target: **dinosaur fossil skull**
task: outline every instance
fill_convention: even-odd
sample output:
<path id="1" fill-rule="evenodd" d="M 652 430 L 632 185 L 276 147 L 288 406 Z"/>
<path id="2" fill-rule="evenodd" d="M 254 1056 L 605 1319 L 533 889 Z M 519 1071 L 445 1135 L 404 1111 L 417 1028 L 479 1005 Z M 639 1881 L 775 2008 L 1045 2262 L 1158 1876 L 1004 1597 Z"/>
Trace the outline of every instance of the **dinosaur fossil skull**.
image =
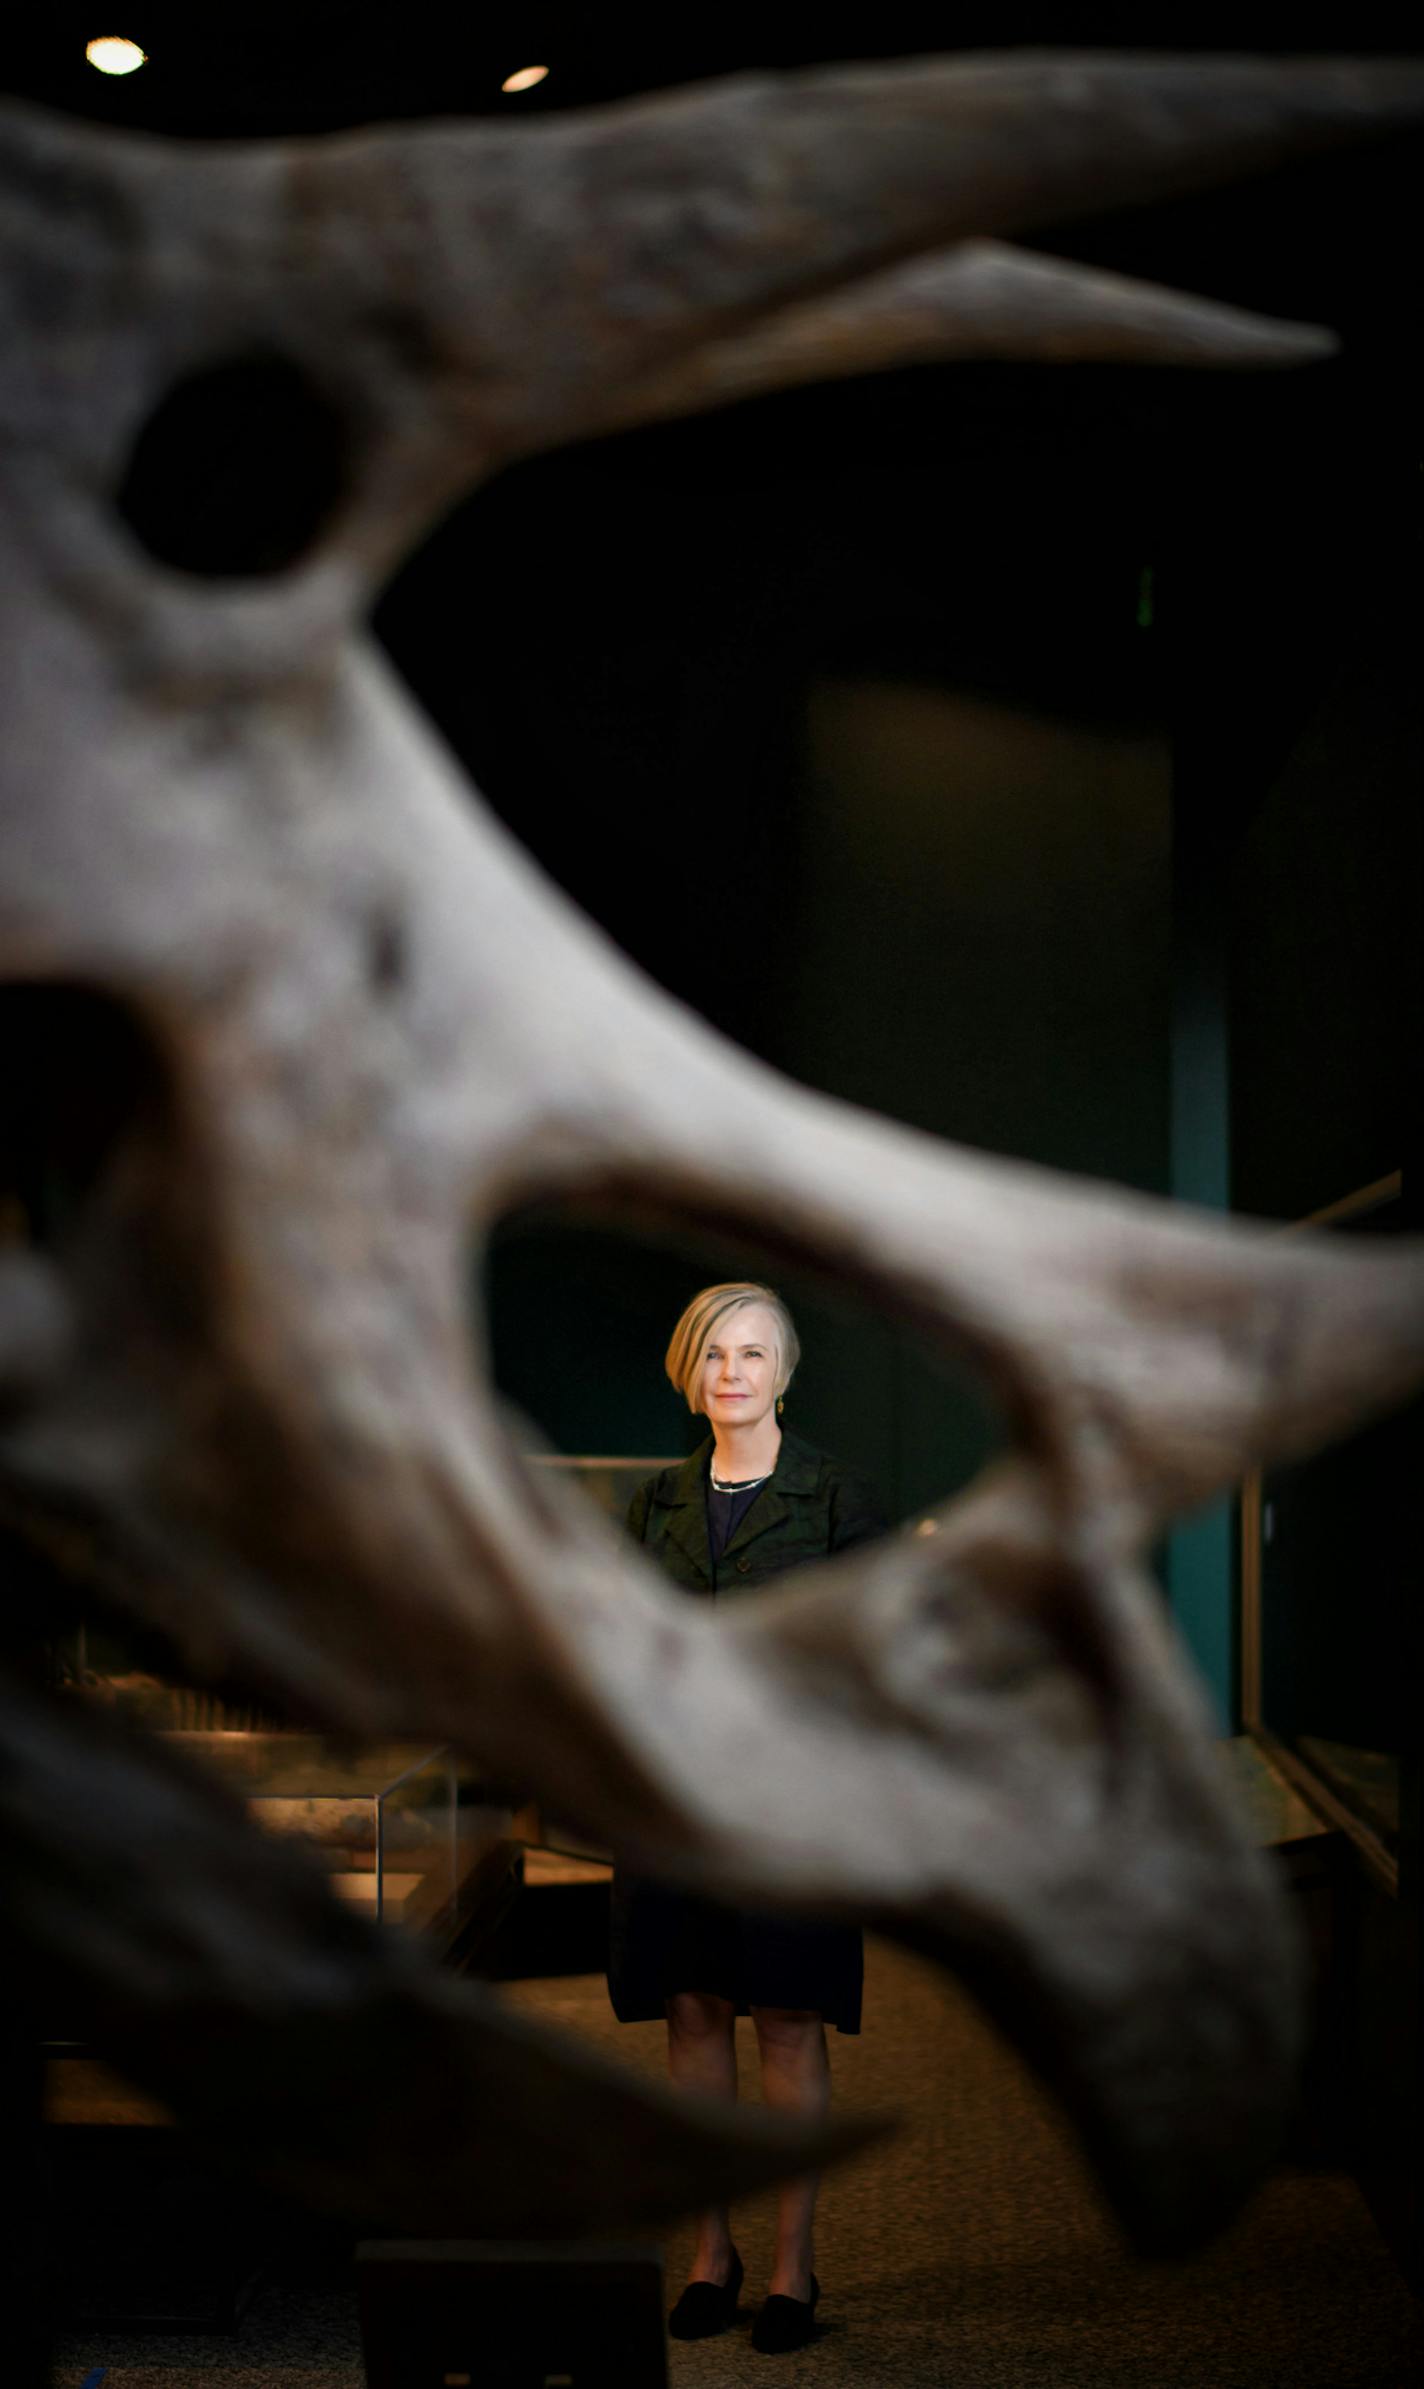
<path id="1" fill-rule="evenodd" d="M 1161 1627 L 1143 1556 L 1166 1522 L 1264 1458 L 1304 1450 L 1400 1396 L 1424 1374 L 1424 1263 L 1287 1241 L 962 1153 L 782 1083 L 645 983 L 504 834 L 362 633 L 381 579 L 454 499 L 517 454 L 788 382 L 952 355 L 1293 364 L 1330 338 L 1028 255 L 1011 238 L 1057 217 L 1183 190 L 1420 113 L 1424 76 L 1408 67 L 1074 56 L 752 78 L 532 126 L 378 130 L 294 146 L 172 147 L 6 109 L 1 213 L 0 954 L 16 1035 L 67 1032 L 94 1140 L 79 1197 L 0 1251 L 0 1493 L 19 1639 L 75 1586 L 164 1640 L 193 1677 L 245 1685 L 342 1736 L 441 1735 L 641 1864 L 737 1896 L 873 1920 L 961 1970 L 1065 2100 L 1125 2225 L 1143 2246 L 1185 2245 L 1220 2218 L 1269 2152 L 1287 2093 L 1297 2003 L 1288 1932 L 1219 1783 L 1199 1706 Z M 166 1750 L 44 1693 L 5 1663 L 4 1849 L 35 1984 L 181 2114 L 259 2170 L 407 2229 L 556 2228 L 665 2213 L 852 2144 L 860 2129 L 706 2117 L 599 2069 L 335 1910 L 318 1880 Z M 467 1325 L 470 1248 L 512 1201 L 564 1191 L 710 1224 L 835 1275 L 989 1375 L 1014 1423 L 1014 1452 L 932 1523 L 723 1614 L 680 1599 L 515 1450 Z M 277 443 L 330 435 L 267 570 L 193 575 L 154 526 L 146 476 L 171 415 L 249 368 L 275 375 Z M 34 1077 L 62 1111 L 62 1057 Z"/>

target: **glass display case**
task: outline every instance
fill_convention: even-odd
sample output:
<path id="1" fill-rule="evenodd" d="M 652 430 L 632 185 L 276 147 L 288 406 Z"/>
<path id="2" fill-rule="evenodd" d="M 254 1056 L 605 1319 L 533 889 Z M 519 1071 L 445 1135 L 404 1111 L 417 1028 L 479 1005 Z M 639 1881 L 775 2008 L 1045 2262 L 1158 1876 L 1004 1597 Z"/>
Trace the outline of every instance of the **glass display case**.
<path id="1" fill-rule="evenodd" d="M 80 1630 L 55 1654 L 57 1682 L 87 1702 L 114 1710 L 224 1781 L 265 1831 L 302 1841 L 329 1872 L 334 1891 L 382 1923 L 410 1925 L 434 1933 L 445 1947 L 453 1943 L 478 1906 L 500 1892 L 500 1877 L 515 1870 L 515 1843 L 529 1831 L 529 1819 L 445 1745 L 391 1740 L 357 1749 L 287 1727 L 258 1708 L 164 1680 L 136 1666 L 113 1638 Z"/>
<path id="2" fill-rule="evenodd" d="M 513 1837 L 513 1811 L 485 1800 L 448 1747 L 389 1742 L 356 1752 L 338 1750 L 319 1737 L 291 1732 L 178 1731 L 164 1737 L 217 1773 L 245 1802 L 255 1822 L 266 1831 L 303 1840 L 329 1871 L 333 1889 L 380 1921 L 436 1929 L 458 1922 L 463 1891 L 475 1865 L 492 1844 Z"/>
<path id="3" fill-rule="evenodd" d="M 109 1631 L 82 1626 L 54 1651 L 55 1680 L 87 1701 L 112 1709 L 220 1776 L 264 1830 L 303 1841 L 328 1871 L 335 1891 L 375 1920 L 430 1932 L 447 1951 L 479 1914 L 490 1927 L 524 1878 L 524 1850 L 539 1882 L 607 1875 L 606 1852 L 566 1830 L 546 1824 L 532 1804 L 520 1807 L 487 1785 L 446 1746 L 396 1741 L 355 1750 L 285 1727 L 279 1718 L 257 1706 L 151 1674 Z M 678 1462 L 659 1457 L 531 1455 L 531 1464 L 578 1486 L 606 1515 L 621 1524 L 635 1490 L 652 1473 Z"/>

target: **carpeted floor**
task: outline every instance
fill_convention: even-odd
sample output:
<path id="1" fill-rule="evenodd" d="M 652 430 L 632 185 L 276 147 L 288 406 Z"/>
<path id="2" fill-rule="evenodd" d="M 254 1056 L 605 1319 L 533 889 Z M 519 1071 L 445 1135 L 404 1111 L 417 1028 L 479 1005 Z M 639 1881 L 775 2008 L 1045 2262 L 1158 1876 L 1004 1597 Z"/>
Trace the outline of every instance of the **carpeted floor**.
<path id="1" fill-rule="evenodd" d="M 734 2220 L 748 2275 L 739 2329 L 719 2340 L 670 2350 L 673 2389 L 719 2389 L 768 2379 L 833 2389 L 1075 2389 L 1404 2389 L 1419 2376 L 1424 2345 L 1416 2309 L 1350 2180 L 1329 2174 L 1281 2171 L 1213 2250 L 1186 2264 L 1142 2266 L 1122 2256 L 1055 2118 L 1013 2060 L 950 1985 L 899 1951 L 869 1947 L 864 2034 L 856 2041 L 831 2036 L 839 2100 L 908 2117 L 901 2133 L 826 2181 L 817 2238 L 822 2327 L 813 2346 L 794 2358 L 760 2359 L 746 2338 L 765 2281 L 772 2201 L 750 2201 Z M 175 2389 L 188 2379 L 240 2389 L 363 2389 L 352 2297 L 289 2287 L 260 2294 L 236 2338 L 118 2338 L 66 2344 L 55 2367 L 56 2389 L 79 2389 L 92 2367 L 106 2366 L 104 2389 Z M 662 2028 L 617 2026 L 596 1977 L 507 1986 L 513 2001 L 617 2051 L 627 2063 L 662 2071 Z M 670 2293 L 681 2285 L 690 2242 L 685 2229 L 665 2249 Z M 752 2043 L 746 2039 L 745 2094 L 754 2095 Z"/>

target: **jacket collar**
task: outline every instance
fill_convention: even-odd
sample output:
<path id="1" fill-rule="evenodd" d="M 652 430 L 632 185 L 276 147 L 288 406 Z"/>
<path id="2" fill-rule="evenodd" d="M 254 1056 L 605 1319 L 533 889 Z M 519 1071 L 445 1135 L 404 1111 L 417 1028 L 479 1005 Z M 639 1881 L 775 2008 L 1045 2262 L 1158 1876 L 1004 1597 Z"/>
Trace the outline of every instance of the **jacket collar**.
<path id="1" fill-rule="evenodd" d="M 789 1498 L 815 1493 L 819 1478 L 818 1454 L 785 1428 L 773 1474 L 739 1524 L 723 1555 L 724 1561 L 770 1529 L 783 1523 L 789 1515 Z M 676 1473 L 669 1497 L 670 1517 L 667 1531 L 670 1538 L 710 1581 L 711 1569 L 706 1517 L 706 1483 L 714 1442 L 709 1435 Z"/>
<path id="2" fill-rule="evenodd" d="M 815 1493 L 819 1479 L 819 1457 L 812 1447 L 784 1427 L 777 1460 L 768 1485 L 781 1496 Z M 669 1506 L 702 1506 L 709 1464 L 714 1447 L 713 1438 L 709 1435 L 677 1470 L 668 1499 Z"/>

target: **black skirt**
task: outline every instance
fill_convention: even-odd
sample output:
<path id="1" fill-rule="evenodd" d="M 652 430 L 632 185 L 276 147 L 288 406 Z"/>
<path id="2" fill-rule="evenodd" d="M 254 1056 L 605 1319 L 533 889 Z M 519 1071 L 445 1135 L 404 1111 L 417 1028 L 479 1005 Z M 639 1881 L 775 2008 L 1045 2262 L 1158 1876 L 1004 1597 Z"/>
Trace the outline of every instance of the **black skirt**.
<path id="1" fill-rule="evenodd" d="M 673 1992 L 698 1991 L 730 2000 L 740 2014 L 757 2005 L 816 2012 L 843 2034 L 860 2031 L 863 1966 L 862 1938 L 858 1928 L 733 1909 L 709 1899 L 617 1871 L 612 1890 L 608 1987 L 615 2014 L 623 2023 L 660 2019 Z"/>

